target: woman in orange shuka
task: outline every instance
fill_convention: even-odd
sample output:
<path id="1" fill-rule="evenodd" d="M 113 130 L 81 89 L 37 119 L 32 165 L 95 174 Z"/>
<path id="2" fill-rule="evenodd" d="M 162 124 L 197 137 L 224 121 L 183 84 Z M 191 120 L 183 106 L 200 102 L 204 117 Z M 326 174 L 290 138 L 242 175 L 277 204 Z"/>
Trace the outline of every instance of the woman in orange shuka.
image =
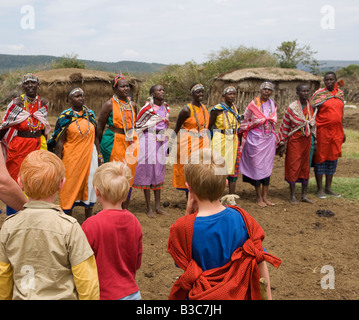
<path id="1" fill-rule="evenodd" d="M 314 161 L 314 169 L 317 185 L 317 196 L 325 199 L 327 194 L 338 198 L 341 195 L 332 191 L 332 182 L 333 176 L 336 171 L 338 159 L 342 153 L 342 145 L 345 141 L 345 137 L 343 125 L 344 96 L 343 91 L 339 89 L 338 81 L 334 72 L 329 72 L 324 75 L 324 83 L 326 87 L 316 91 L 310 101 L 313 107 L 318 109 L 316 118 L 317 134 L 317 146 L 313 161 Z M 323 175 L 326 176 L 325 188 L 323 189 L 322 183 Z"/>
<path id="2" fill-rule="evenodd" d="M 210 144 L 210 140 L 208 128 L 209 120 L 209 114 L 206 107 L 202 102 L 204 95 L 204 86 L 200 83 L 192 85 L 190 89 L 191 90 L 192 102 L 184 107 L 179 113 L 174 131 L 175 136 L 180 132 L 180 135 L 178 139 L 177 150 L 177 156 L 176 161 L 173 166 L 173 176 L 172 180 L 173 186 L 179 190 L 184 190 L 188 196 L 188 190 L 185 184 L 184 171 L 184 165 L 191 153 L 202 148 L 209 148 Z M 169 152 L 170 152 L 174 137 L 173 136 L 169 144 Z M 183 126 L 183 130 L 179 129 Z"/>
<path id="3" fill-rule="evenodd" d="M 85 97 L 83 90 L 77 86 L 69 90 L 68 97 L 71 107 L 63 111 L 57 120 L 54 132 L 48 142 L 48 150 L 54 152 L 63 161 L 65 168 L 66 181 L 59 193 L 60 204 L 65 213 L 71 215 L 72 211 L 75 206 L 85 206 L 85 217 L 87 218 L 92 215 L 92 209 L 97 199 L 92 183 L 92 178 L 97 168 L 103 161 L 96 133 L 96 120 L 94 112 L 84 105 Z"/>
<path id="4" fill-rule="evenodd" d="M 104 103 L 100 112 L 98 119 L 98 129 L 97 133 L 104 160 L 104 162 L 117 161 L 125 161 L 131 170 L 132 175 L 131 186 L 127 200 L 122 205 L 124 209 L 127 209 L 130 201 L 132 186 L 136 170 L 139 147 L 138 137 L 135 131 L 137 108 L 136 104 L 130 99 L 130 85 L 128 81 L 121 72 L 112 82 L 112 85 L 114 93 L 113 97 Z M 108 127 L 104 133 L 106 123 Z"/>

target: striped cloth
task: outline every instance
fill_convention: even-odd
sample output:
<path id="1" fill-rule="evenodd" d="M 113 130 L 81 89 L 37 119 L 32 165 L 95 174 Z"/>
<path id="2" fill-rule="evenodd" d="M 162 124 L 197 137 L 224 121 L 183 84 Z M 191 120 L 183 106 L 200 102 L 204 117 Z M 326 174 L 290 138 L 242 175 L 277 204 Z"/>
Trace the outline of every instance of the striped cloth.
<path id="1" fill-rule="evenodd" d="M 153 107 L 152 103 L 148 100 L 145 105 L 140 110 L 136 120 L 136 130 L 138 130 L 143 131 L 152 127 L 156 126 L 159 122 L 164 121 L 166 125 L 167 128 L 169 124 L 169 115 L 170 109 L 167 103 L 165 101 L 163 105 L 165 106 L 166 112 L 166 116 L 167 117 L 163 118 L 157 114 Z"/>
<path id="2" fill-rule="evenodd" d="M 8 104 L 4 118 L 0 127 L 0 130 L 8 129 L 4 137 L 1 141 L 1 146 L 5 159 L 11 140 L 17 135 L 17 131 L 15 127 L 28 119 L 32 117 L 38 121 L 43 125 L 44 131 L 45 136 L 50 132 L 51 128 L 50 124 L 47 120 L 48 108 L 48 104 L 42 104 L 42 99 L 37 95 L 34 103 L 37 109 L 34 113 L 30 113 L 24 109 L 24 107 L 16 104 L 16 99 L 13 100 Z M 21 95 L 22 104 L 24 104 L 25 94 Z"/>
<path id="3" fill-rule="evenodd" d="M 298 100 L 290 104 L 285 113 L 283 117 L 282 123 L 277 136 L 276 141 L 277 145 L 281 145 L 285 144 L 289 137 L 299 130 L 303 129 L 303 134 L 308 137 L 312 133 L 316 137 L 316 126 L 315 119 L 318 108 L 313 114 L 313 110 L 308 101 L 306 107 L 306 112 L 303 112 L 300 101 Z"/>

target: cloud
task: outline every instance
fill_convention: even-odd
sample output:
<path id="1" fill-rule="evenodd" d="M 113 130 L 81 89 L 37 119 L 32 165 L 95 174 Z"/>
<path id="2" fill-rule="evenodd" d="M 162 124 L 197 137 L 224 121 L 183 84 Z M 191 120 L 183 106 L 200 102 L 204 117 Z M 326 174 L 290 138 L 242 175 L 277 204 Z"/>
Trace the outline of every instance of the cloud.
<path id="1" fill-rule="evenodd" d="M 132 59 L 138 58 L 140 55 L 141 54 L 136 51 L 131 49 L 125 49 L 127 50 L 123 51 L 123 55 L 125 58 Z"/>
<path id="2" fill-rule="evenodd" d="M 214 0 L 215 3 L 222 5 L 231 5 L 231 0 Z"/>
<path id="3" fill-rule="evenodd" d="M 20 51 L 26 47 L 22 44 L 15 44 L 13 45 L 7 45 L 7 48 L 14 51 Z"/>

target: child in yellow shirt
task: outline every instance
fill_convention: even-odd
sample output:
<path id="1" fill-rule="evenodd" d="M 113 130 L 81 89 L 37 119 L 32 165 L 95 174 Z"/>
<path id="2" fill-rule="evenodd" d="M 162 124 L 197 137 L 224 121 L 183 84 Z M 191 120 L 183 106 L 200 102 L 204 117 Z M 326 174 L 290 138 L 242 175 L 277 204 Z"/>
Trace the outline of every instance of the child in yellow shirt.
<path id="1" fill-rule="evenodd" d="M 43 150 L 38 150 L 31 153 L 26 157 L 21 165 L 18 182 L 29 198 L 29 202 L 24 205 L 24 209 L 6 219 L 0 231 L 0 299 L 32 300 L 39 299 L 44 300 L 99 299 L 99 286 L 96 263 L 92 250 L 79 224 L 76 219 L 65 214 L 60 207 L 54 204 L 54 198 L 65 182 L 65 169 L 61 160 L 53 153 Z"/>

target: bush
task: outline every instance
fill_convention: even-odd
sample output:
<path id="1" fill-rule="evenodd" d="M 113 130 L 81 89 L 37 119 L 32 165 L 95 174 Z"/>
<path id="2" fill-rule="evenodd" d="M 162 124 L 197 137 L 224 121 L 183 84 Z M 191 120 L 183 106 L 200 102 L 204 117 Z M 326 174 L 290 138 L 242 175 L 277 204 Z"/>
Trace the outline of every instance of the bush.
<path id="1" fill-rule="evenodd" d="M 19 86 L 20 81 L 21 83 L 21 78 L 24 73 L 22 71 L 18 70 L 17 71 L 5 73 L 0 76 L 0 110 L 6 108 L 7 104 L 15 97 L 20 95 L 21 91 L 21 86 Z"/>

